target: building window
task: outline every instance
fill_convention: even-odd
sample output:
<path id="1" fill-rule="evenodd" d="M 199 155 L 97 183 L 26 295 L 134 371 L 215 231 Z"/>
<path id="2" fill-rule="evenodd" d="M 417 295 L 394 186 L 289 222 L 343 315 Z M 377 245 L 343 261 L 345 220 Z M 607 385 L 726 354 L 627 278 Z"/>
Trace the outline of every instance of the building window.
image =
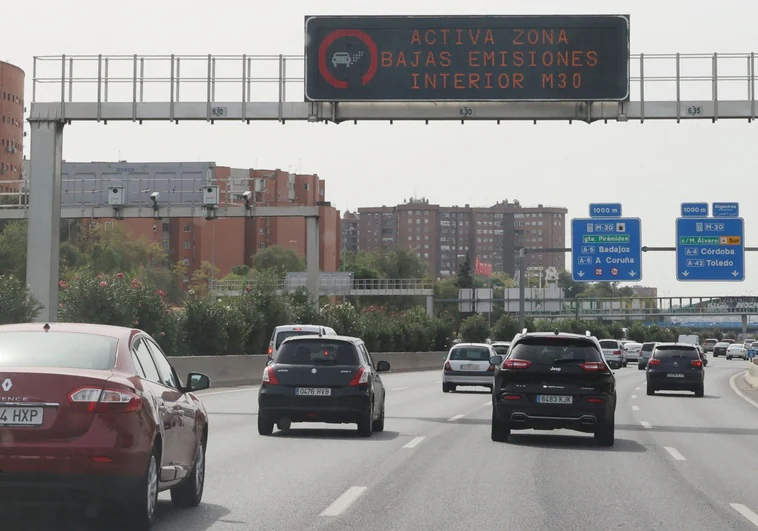
<path id="1" fill-rule="evenodd" d="M 264 249 L 265 247 L 265 243 L 260 243 L 259 245 L 259 249 Z"/>
<path id="2" fill-rule="evenodd" d="M 186 232 L 190 232 L 191 230 L 191 226 L 189 224 L 185 224 L 183 228 L 183 231 Z"/>
<path id="3" fill-rule="evenodd" d="M 182 261 L 185 266 L 189 266 L 190 264 L 190 260 L 186 258 Z"/>
<path id="4" fill-rule="evenodd" d="M 304 190 L 307 191 L 309 190 L 309 183 L 304 183 Z"/>
<path id="5" fill-rule="evenodd" d="M 183 245 L 184 245 L 184 249 L 190 249 L 191 247 L 190 241 L 185 241 Z"/>

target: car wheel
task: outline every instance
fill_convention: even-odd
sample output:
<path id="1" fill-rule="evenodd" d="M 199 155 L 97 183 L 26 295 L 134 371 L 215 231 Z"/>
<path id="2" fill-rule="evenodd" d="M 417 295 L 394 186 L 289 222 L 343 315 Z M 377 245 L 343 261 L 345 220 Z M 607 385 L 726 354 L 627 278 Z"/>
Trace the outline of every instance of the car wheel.
<path id="1" fill-rule="evenodd" d="M 149 457 L 145 473 L 136 492 L 132 494 L 131 499 L 121 507 L 121 512 L 128 523 L 128 528 L 132 531 L 148 531 L 152 526 L 155 520 L 159 489 L 160 467 L 160 450 L 155 446 Z"/>
<path id="2" fill-rule="evenodd" d="M 601 425 L 594 434 L 594 437 L 598 444 L 602 446 L 609 447 L 613 446 L 615 442 L 615 418 L 612 417 Z"/>
<path id="3" fill-rule="evenodd" d="M 451 384 L 445 383 L 444 384 L 443 382 L 442 387 L 443 392 L 447 393 L 452 391 L 453 390 Z"/>
<path id="4" fill-rule="evenodd" d="M 697 397 L 704 397 L 704 385 L 702 384 L 694 390 L 696 398 Z"/>
<path id="5" fill-rule="evenodd" d="M 258 430 L 259 434 L 263 436 L 267 436 L 272 435 L 274 428 L 274 421 L 268 418 L 269 417 L 259 410 L 258 419 Z"/>
<path id="6" fill-rule="evenodd" d="M 373 407 L 372 405 L 367 414 L 362 416 L 357 423 L 358 432 L 360 437 L 370 437 L 372 433 L 373 421 Z"/>
<path id="7" fill-rule="evenodd" d="M 498 419 L 493 408 L 491 428 L 491 440 L 495 442 L 507 442 L 508 438 L 510 434 L 510 430 L 509 426 L 505 423 Z"/>
<path id="8" fill-rule="evenodd" d="M 649 383 L 647 385 L 647 394 L 648 396 L 652 396 L 655 394 L 655 390 L 653 386 Z"/>
<path id="9" fill-rule="evenodd" d="M 384 431 L 385 411 L 385 403 L 383 399 L 381 408 L 381 412 L 380 416 L 377 420 L 373 422 L 372 431 L 378 433 Z"/>
<path id="10" fill-rule="evenodd" d="M 195 462 L 188 478 L 180 485 L 171 489 L 171 498 L 174 505 L 178 507 L 195 507 L 199 505 L 203 497 L 206 466 L 206 461 L 205 457 L 206 447 L 202 438 L 196 450 Z"/>
<path id="11" fill-rule="evenodd" d="M 638 370 L 644 370 L 644 366 L 642 365 L 638 365 Z"/>
<path id="12" fill-rule="evenodd" d="M 732 356 L 727 356 L 726 359 L 728 360 L 732 360 Z"/>

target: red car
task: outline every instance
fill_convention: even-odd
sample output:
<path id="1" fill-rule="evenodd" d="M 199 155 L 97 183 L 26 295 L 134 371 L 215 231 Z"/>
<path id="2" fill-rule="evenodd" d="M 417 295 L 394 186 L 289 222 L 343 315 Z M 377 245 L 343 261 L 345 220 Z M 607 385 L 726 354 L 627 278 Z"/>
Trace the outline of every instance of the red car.
<path id="1" fill-rule="evenodd" d="M 57 323 L 0 325 L 0 496 L 6 501 L 16 498 L 49 499 L 113 506 L 129 520 L 129 530 L 138 531 L 148 530 L 154 521 L 158 492 L 170 489 L 173 504 L 184 507 L 197 506 L 202 499 L 205 475 L 205 452 L 208 439 L 208 419 L 204 406 L 192 392 L 210 388 L 209 377 L 199 373 L 190 373 L 183 384 L 156 342 L 147 334 L 137 329 L 100 325 Z"/>

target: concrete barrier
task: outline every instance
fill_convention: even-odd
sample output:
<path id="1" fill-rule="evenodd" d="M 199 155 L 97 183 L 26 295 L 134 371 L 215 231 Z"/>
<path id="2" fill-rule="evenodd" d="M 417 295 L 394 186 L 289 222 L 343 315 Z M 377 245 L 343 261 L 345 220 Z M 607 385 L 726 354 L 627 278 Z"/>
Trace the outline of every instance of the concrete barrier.
<path id="1" fill-rule="evenodd" d="M 180 377 L 184 380 L 189 372 L 199 372 L 207 375 L 210 379 L 213 387 L 224 387 L 259 384 L 267 361 L 267 355 L 230 355 L 228 356 L 200 356 L 170 357 L 169 359 Z M 399 353 L 371 353 L 375 363 L 383 360 L 389 362 L 391 367 L 391 372 L 404 372 L 441 369 L 448 352 L 401 352 Z"/>
<path id="2" fill-rule="evenodd" d="M 753 388 L 758 389 L 758 359 L 754 358 L 749 365 L 744 377 L 746 382 Z"/>

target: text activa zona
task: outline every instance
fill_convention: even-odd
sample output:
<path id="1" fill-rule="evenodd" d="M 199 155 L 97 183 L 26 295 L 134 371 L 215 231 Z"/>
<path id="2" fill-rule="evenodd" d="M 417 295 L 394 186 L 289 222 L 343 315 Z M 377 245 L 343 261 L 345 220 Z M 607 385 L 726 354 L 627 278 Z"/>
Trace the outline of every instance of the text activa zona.
<path id="1" fill-rule="evenodd" d="M 476 45 L 480 44 L 492 45 L 496 44 L 495 37 L 496 32 L 491 29 L 430 29 L 420 30 L 413 30 L 410 41 L 412 45 L 455 45 L 459 46 L 471 44 Z M 507 41 L 516 46 L 537 45 L 569 44 L 567 30 L 550 28 L 532 29 L 513 28 L 508 30 Z M 501 30 L 496 33 L 500 35 Z"/>

